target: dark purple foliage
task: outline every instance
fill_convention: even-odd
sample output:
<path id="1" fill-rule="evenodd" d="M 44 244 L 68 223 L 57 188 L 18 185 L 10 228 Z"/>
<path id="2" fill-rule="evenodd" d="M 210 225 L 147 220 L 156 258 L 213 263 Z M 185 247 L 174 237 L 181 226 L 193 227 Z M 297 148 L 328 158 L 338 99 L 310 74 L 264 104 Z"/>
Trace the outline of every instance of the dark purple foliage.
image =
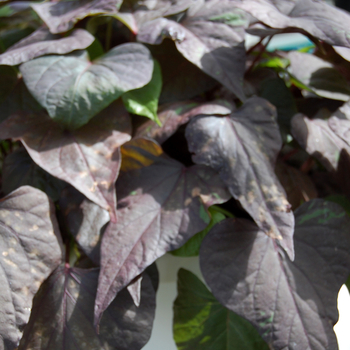
<path id="1" fill-rule="evenodd" d="M 178 295 L 174 304 L 174 339 L 178 349 L 219 350 L 296 349 L 337 350 L 337 341 L 332 328 L 338 317 L 336 306 L 338 291 L 350 273 L 350 39 L 349 14 L 318 0 L 63 0 L 38 2 L 0 1 L 0 284 L 0 350 L 78 350 L 140 350 L 151 336 L 159 278 L 156 264 L 161 256 L 171 251 L 175 257 L 200 255 L 201 270 L 211 292 L 191 273 L 181 269 L 178 276 Z M 268 40 L 281 33 L 301 33 L 313 42 L 313 47 L 287 52 L 269 51 Z M 248 33 L 260 35 L 261 41 L 248 49 Z"/>

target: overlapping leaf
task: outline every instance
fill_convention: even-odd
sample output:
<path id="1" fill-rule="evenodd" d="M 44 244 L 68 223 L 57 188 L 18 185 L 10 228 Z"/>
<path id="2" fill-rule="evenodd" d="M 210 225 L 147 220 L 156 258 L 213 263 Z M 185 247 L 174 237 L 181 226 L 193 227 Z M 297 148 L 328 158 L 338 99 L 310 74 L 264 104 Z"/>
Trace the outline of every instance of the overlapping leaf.
<path id="1" fill-rule="evenodd" d="M 333 328 L 338 319 L 337 308 L 337 297 L 339 289 L 348 277 L 350 266 L 350 250 L 349 219 L 343 209 L 336 204 L 319 200 L 312 200 L 296 210 L 295 251 L 295 259 L 292 263 L 275 243 L 252 223 L 242 219 L 228 219 L 216 225 L 206 237 L 200 250 L 201 268 L 204 276 L 215 297 L 227 307 L 252 322 L 262 336 L 273 349 L 305 349 L 322 350 L 337 349 L 337 343 Z"/>
<path id="2" fill-rule="evenodd" d="M 263 231 L 271 237 L 279 240 L 279 242 L 292 259 L 294 254 L 293 244 L 294 218 L 284 191 L 274 172 L 275 159 L 281 147 L 281 140 L 276 120 L 276 111 L 266 100 L 254 97 L 250 99 L 238 110 L 227 117 L 199 116 L 191 121 L 186 130 L 186 135 L 190 151 L 194 153 L 193 159 L 195 163 L 208 165 L 220 173 L 221 177 L 228 187 L 232 196 L 239 200 L 243 207 L 252 217 Z"/>
<path id="3" fill-rule="evenodd" d="M 86 52 L 80 52 L 65 56 L 48 56 L 35 59 L 21 65 L 20 69 L 27 87 L 32 94 L 48 112 L 51 118 L 60 123 L 69 129 L 76 129 L 87 123 L 91 118 L 127 91 L 142 87 L 151 80 L 153 68 L 153 60 L 147 48 L 139 43 L 127 43 L 114 48 L 104 55 L 92 62 L 88 60 Z"/>
<path id="4" fill-rule="evenodd" d="M 77 29 L 69 36 L 61 38 L 59 35 L 52 35 L 46 28 L 40 28 L 29 36 L 22 40 L 18 43 L 11 47 L 4 53 L 0 57 L 0 64 L 7 65 L 17 65 L 43 55 L 50 54 L 65 54 L 75 50 L 80 50 L 85 48 L 92 44 L 94 37 L 88 32 L 82 29 Z"/>
<path id="5" fill-rule="evenodd" d="M 314 184 L 309 176 L 298 169 L 288 165 L 282 162 L 278 162 L 276 165 L 275 171 L 278 178 L 286 192 L 288 200 L 292 206 L 293 209 L 295 209 L 303 203 L 308 201 L 311 199 L 317 198 L 317 190 Z"/>
<path id="6" fill-rule="evenodd" d="M 186 257 L 197 256 L 199 255 L 199 251 L 202 241 L 207 234 L 215 224 L 225 219 L 226 217 L 224 214 L 216 210 L 216 205 L 208 209 L 211 216 L 210 220 L 207 227 L 193 236 L 183 245 L 179 248 L 170 252 L 172 255 Z"/>
<path id="7" fill-rule="evenodd" d="M 0 64 L 5 64 L 10 66 L 14 66 L 30 60 L 37 57 L 49 54 L 64 54 L 76 50 L 81 50 L 86 48 L 91 45 L 95 38 L 88 32 L 82 29 L 77 29 L 69 36 L 62 38 L 58 35 L 52 35 L 46 28 L 39 28 L 35 32 L 9 48 L 6 52 L 0 55 Z"/>
<path id="8" fill-rule="evenodd" d="M 162 143 L 168 139 L 172 135 L 173 135 L 180 126 L 187 123 L 190 119 L 199 114 L 210 115 L 229 115 L 234 108 L 231 104 L 225 101 L 217 101 L 205 103 L 199 103 L 192 101 L 186 101 L 165 105 L 161 107 L 159 112 L 158 117 L 162 125 L 161 126 L 157 125 L 153 122 L 145 122 L 136 132 L 136 136 L 150 137 L 160 143 Z"/>
<path id="9" fill-rule="evenodd" d="M 88 16 L 89 16 L 107 13 L 116 13 L 122 1 L 118 0 L 69 0 L 71 1 L 50 2 L 46 2 L 39 4 L 33 4 L 32 7 L 46 24 L 53 34 L 65 32 L 72 28 L 76 22 Z"/>
<path id="10" fill-rule="evenodd" d="M 22 78 L 18 77 L 17 78 L 17 74 L 12 67 L 8 66 L 1 66 L 0 71 L 2 78 L 0 85 L 0 91 L 1 89 L 0 98 L 0 122 L 6 119 L 11 115 L 19 111 L 38 111 L 42 108 L 38 102 L 32 97 L 24 83 Z M 11 69 L 13 73 L 12 78 L 14 80 L 10 80 L 9 71 Z"/>
<path id="11" fill-rule="evenodd" d="M 214 88 L 218 83 L 218 82 L 206 74 L 199 68 L 183 57 L 177 50 L 174 42 L 165 39 L 161 45 L 150 46 L 151 53 L 160 63 L 162 70 L 162 78 L 163 82 L 162 91 L 160 97 L 160 103 L 165 103 L 176 102 L 190 99 Z"/>
<path id="12" fill-rule="evenodd" d="M 46 193 L 54 202 L 60 197 L 60 193 L 67 184 L 64 182 L 50 175 L 36 164 L 30 157 L 27 151 L 23 147 L 8 155 L 5 159 L 2 170 L 2 190 L 6 195 L 22 186 L 28 185 L 39 189 Z"/>
<path id="13" fill-rule="evenodd" d="M 242 14 L 234 9 L 230 1 L 222 0 L 211 0 L 200 3 L 195 3 L 190 7 L 182 21 L 178 22 L 165 18 L 157 18 L 143 24 L 138 33 L 137 38 L 142 42 L 153 44 L 160 44 L 164 38 L 169 38 L 174 41 L 179 52 L 188 60 L 197 66 L 210 76 L 218 81 L 234 93 L 240 100 L 246 100 L 242 87 L 245 68 L 245 56 L 243 24 L 245 24 L 244 18 Z"/>
<path id="14" fill-rule="evenodd" d="M 302 33 L 308 33 L 315 37 L 328 43 L 334 45 L 350 47 L 350 16 L 344 11 L 339 10 L 323 1 L 303 0 L 299 0 L 288 3 L 288 1 L 252 0 L 234 0 L 231 6 L 237 6 L 250 14 L 268 27 L 262 28 L 260 26 L 258 31 L 251 31 L 252 33 L 263 36 L 278 33 L 278 31 L 271 31 L 271 28 L 281 29 L 285 32 L 293 32 L 298 31 Z M 295 2 L 295 6 L 293 6 L 292 2 Z"/>
<path id="15" fill-rule="evenodd" d="M 154 121 L 159 122 L 157 114 L 158 106 L 158 102 L 162 87 L 162 80 L 161 69 L 158 62 L 154 60 L 154 67 L 151 81 L 146 85 L 142 88 L 130 91 L 125 93 L 122 97 L 124 104 L 129 112 L 149 118 Z"/>
<path id="16" fill-rule="evenodd" d="M 94 118 L 86 125 L 78 130 L 70 132 L 63 130 L 46 115 L 21 114 L 15 115 L 0 124 L 0 139 L 12 138 L 21 140 L 32 158 L 38 165 L 54 176 L 69 183 L 91 200 L 110 212 L 111 219 L 115 220 L 116 197 L 114 184 L 119 173 L 120 161 L 120 155 L 119 146 L 130 139 L 130 120 L 124 109 L 117 104 L 112 104 L 98 116 Z"/>
<path id="17" fill-rule="evenodd" d="M 63 220 L 67 229 L 75 238 L 79 245 L 87 256 L 99 266 L 100 260 L 100 238 L 104 228 L 110 219 L 108 212 L 89 200 L 83 195 L 71 187 L 64 190 L 59 201 L 59 205 L 63 215 Z"/>
<path id="18" fill-rule="evenodd" d="M 93 326 L 93 309 L 98 277 L 98 269 L 84 270 L 77 268 L 70 268 L 66 266 L 62 266 L 57 269 L 44 284 L 35 298 L 31 317 L 20 344 L 19 350 L 34 348 L 40 350 L 48 349 L 53 350 L 71 350 L 75 349 L 98 350 L 118 349 L 123 350 L 140 350 L 150 337 L 155 311 L 155 291 L 149 276 L 144 274 L 142 282 L 142 296 L 140 306 L 135 306 L 127 290 L 123 290 L 117 297 L 106 311 L 99 328 L 99 335 L 97 335 Z"/>
<path id="19" fill-rule="evenodd" d="M 178 295 L 174 303 L 174 316 L 173 327 L 174 339 L 179 350 L 191 350 L 195 349 L 208 350 L 269 350 L 268 346 L 261 338 L 252 325 L 247 321 L 223 306 L 217 301 L 203 283 L 192 273 L 184 269 L 180 269 L 178 273 L 178 279 L 177 283 Z"/>
<path id="20" fill-rule="evenodd" d="M 292 134 L 303 148 L 310 154 L 314 156 L 330 171 L 337 171 L 342 152 L 346 152 L 350 157 L 350 114 L 348 110 L 348 106 L 344 105 L 337 113 L 327 120 L 319 119 L 310 119 L 300 114 L 293 117 L 292 122 Z"/>
<path id="21" fill-rule="evenodd" d="M 28 323 L 33 298 L 42 283 L 61 261 L 62 257 L 60 235 L 54 212 L 54 206 L 43 192 L 28 186 L 23 186 L 0 201 L 0 247 L 1 253 L 0 258 L 1 270 L 0 281 L 1 285 L 0 312 L 0 348 L 9 350 L 17 348 L 24 326 Z"/>
<path id="22" fill-rule="evenodd" d="M 310 54 L 298 52 L 291 52 L 288 56 L 290 60 L 290 66 L 291 72 L 295 77 L 319 96 L 337 100 L 346 101 L 350 100 L 350 86 L 342 74 L 334 68 L 332 64 Z"/>
<path id="23" fill-rule="evenodd" d="M 186 168 L 180 163 L 164 155 L 160 147 L 155 143 L 146 139 L 135 139 L 122 147 L 123 160 L 122 171 L 117 182 L 118 204 L 118 218 L 117 223 L 108 225 L 103 237 L 101 249 L 101 269 L 95 309 L 96 324 L 105 310 L 118 292 L 158 258 L 168 251 L 178 248 L 192 236 L 206 227 L 209 217 L 206 208 L 215 203 L 221 203 L 229 199 L 229 195 L 218 175 L 211 169 L 205 166 L 194 166 Z"/>

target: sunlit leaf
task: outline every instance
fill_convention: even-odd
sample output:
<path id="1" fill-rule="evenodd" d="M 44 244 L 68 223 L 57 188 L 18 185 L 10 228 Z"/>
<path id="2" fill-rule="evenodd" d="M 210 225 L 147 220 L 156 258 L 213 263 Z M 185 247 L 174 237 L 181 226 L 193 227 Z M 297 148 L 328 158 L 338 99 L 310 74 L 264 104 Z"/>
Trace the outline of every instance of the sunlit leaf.
<path id="1" fill-rule="evenodd" d="M 0 57 L 0 64 L 7 65 L 18 65 L 24 62 L 26 62 L 34 58 L 48 54 L 65 54 L 75 50 L 79 50 L 87 48 L 94 41 L 94 37 L 89 33 L 82 29 L 75 29 L 70 36 L 64 37 L 57 35 L 52 35 L 46 28 L 41 28 L 11 47 L 4 53 Z"/>
<path id="2" fill-rule="evenodd" d="M 114 349 L 127 350 L 140 350 L 148 340 L 150 336 L 155 312 L 155 291 L 149 276 L 144 274 L 142 284 L 142 296 L 140 306 L 135 306 L 127 290 L 121 291 L 105 313 L 100 325 L 98 336 L 93 326 L 93 308 L 96 291 L 99 269 L 84 270 L 61 265 L 42 286 L 35 298 L 31 317 L 20 344 L 19 350 L 30 349 L 44 350 L 48 349 L 53 350 L 73 350 L 81 348 L 87 350 L 110 350 Z"/>
<path id="3" fill-rule="evenodd" d="M 202 243 L 200 254 L 201 269 L 205 279 L 216 298 L 228 308 L 249 320 L 273 349 L 315 349 L 320 350 L 337 349 L 337 341 L 332 328 L 338 319 L 337 300 L 339 289 L 348 277 L 350 269 L 350 239 L 349 230 L 350 220 L 343 209 L 336 204 L 320 200 L 312 200 L 296 210 L 296 225 L 294 237 L 295 247 L 295 261 L 291 262 L 274 240 L 268 237 L 252 222 L 241 219 L 228 219 L 219 223 L 211 230 Z"/>
<path id="4" fill-rule="evenodd" d="M 294 218 L 284 191 L 275 174 L 274 169 L 276 157 L 281 147 L 281 140 L 276 119 L 276 110 L 264 99 L 253 97 L 246 102 L 241 108 L 227 117 L 199 116 L 191 120 L 186 130 L 186 137 L 188 141 L 189 150 L 195 154 L 192 158 L 195 163 L 207 165 L 218 171 L 222 179 L 228 187 L 232 196 L 239 200 L 243 207 L 252 217 L 261 229 L 269 236 L 277 239 L 292 259 L 294 255 L 293 242 Z"/>
<path id="5" fill-rule="evenodd" d="M 0 312 L 0 349 L 15 349 L 20 341 L 23 329 L 28 322 L 34 296 L 41 284 L 46 278 L 60 263 L 62 258 L 61 241 L 60 234 L 54 212 L 54 206 L 43 192 L 28 186 L 23 186 L 0 201 L 0 247 L 1 253 L 0 258 L 1 270 L 0 281 L 1 285 Z"/>
<path id="6" fill-rule="evenodd" d="M 192 101 L 186 101 L 163 105 L 158 112 L 158 117 L 161 123 L 161 127 L 152 122 L 147 122 L 137 129 L 136 136 L 149 137 L 160 143 L 162 143 L 168 139 L 172 135 L 173 135 L 180 126 L 187 123 L 190 119 L 199 114 L 210 115 L 229 115 L 234 108 L 231 104 L 226 101 L 218 101 L 203 103 L 199 103 Z"/>
<path id="7" fill-rule="evenodd" d="M 17 114 L 0 124 L 0 139 L 20 139 L 23 143 L 31 157 L 38 165 L 54 176 L 69 183 L 92 201 L 109 211 L 112 220 L 115 220 L 116 197 L 114 184 L 119 173 L 120 161 L 120 154 L 119 147 L 130 139 L 130 120 L 124 109 L 118 104 L 112 104 L 98 116 L 94 118 L 86 125 L 78 130 L 69 132 L 62 129 L 45 114 Z"/>
<path id="8" fill-rule="evenodd" d="M 207 74 L 218 81 L 234 93 L 241 101 L 245 100 L 245 96 L 242 89 L 245 60 L 245 56 L 243 24 L 245 23 L 243 14 L 235 10 L 230 1 L 222 0 L 213 0 L 200 3 L 194 3 L 182 20 L 178 22 L 163 17 L 148 21 L 140 27 L 137 37 L 139 41 L 151 44 L 160 44 L 164 38 L 169 38 L 174 41 L 179 52 L 188 60 L 197 66 Z M 235 21 L 231 23 L 224 18 L 229 13 L 241 18 L 241 21 Z"/>
<path id="9" fill-rule="evenodd" d="M 290 66 L 291 72 L 296 78 L 308 87 L 315 93 L 320 96 L 337 100 L 346 101 L 350 99 L 350 86 L 342 74 L 334 68 L 332 64 L 321 59 L 311 54 L 298 52 L 292 52 L 288 55 L 291 64 Z"/>
<path id="10" fill-rule="evenodd" d="M 72 28 L 76 22 L 88 16 L 89 16 L 107 13 L 116 13 L 122 1 L 120 0 L 68 0 L 70 1 L 50 2 L 46 2 L 38 4 L 33 4 L 32 7 L 46 24 L 52 33 L 56 34 L 57 33 L 65 32 Z"/>
<path id="11" fill-rule="evenodd" d="M 158 62 L 154 60 L 154 68 L 151 81 L 146 85 L 142 88 L 130 91 L 125 93 L 122 97 L 124 104 L 129 112 L 135 114 L 147 117 L 154 121 L 159 122 L 157 114 L 158 106 L 158 102 L 161 91 L 162 85 L 162 81 L 161 70 Z"/>
<path id="12" fill-rule="evenodd" d="M 122 147 L 122 170 L 117 182 L 118 203 L 117 222 L 108 226 L 103 236 L 101 248 L 101 270 L 99 280 L 99 286 L 96 300 L 95 317 L 96 323 L 117 293 L 157 259 L 167 252 L 178 248 L 192 236 L 206 227 L 210 219 L 206 208 L 215 203 L 221 203 L 229 199 L 229 195 L 218 175 L 212 170 L 205 166 L 194 166 L 187 168 L 180 163 L 166 156 L 158 145 L 147 139 L 135 139 Z"/>
<path id="13" fill-rule="evenodd" d="M 85 51 L 65 56 L 48 56 L 35 59 L 21 65 L 20 69 L 27 87 L 32 94 L 48 112 L 51 118 L 60 123 L 68 129 L 76 129 L 84 125 L 99 112 L 124 93 L 144 86 L 151 80 L 153 68 L 153 61 L 147 47 L 137 43 L 128 43 L 116 47 L 94 61 L 90 62 Z"/>
<path id="14" fill-rule="evenodd" d="M 254 34 L 264 35 L 271 35 L 271 28 L 281 29 L 284 32 L 295 32 L 296 30 L 302 33 L 308 33 L 315 37 L 332 45 L 344 46 L 350 47 L 350 15 L 323 1 L 306 0 L 300 1 L 280 1 L 258 0 L 234 0 L 231 6 L 236 6 L 246 11 L 258 20 L 266 25 L 265 29 L 261 28 L 260 33 L 255 31 Z M 279 33 L 275 29 L 274 34 Z"/>

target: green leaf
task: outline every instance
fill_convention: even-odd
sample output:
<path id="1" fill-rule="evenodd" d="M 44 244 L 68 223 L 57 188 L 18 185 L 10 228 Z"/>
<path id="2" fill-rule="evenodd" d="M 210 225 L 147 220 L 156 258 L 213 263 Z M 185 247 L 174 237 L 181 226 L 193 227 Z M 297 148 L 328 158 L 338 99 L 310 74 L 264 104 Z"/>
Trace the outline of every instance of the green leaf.
<path id="1" fill-rule="evenodd" d="M 332 195 L 327 197 L 326 196 L 325 200 L 333 202 L 340 205 L 346 212 L 350 217 L 350 201 L 346 196 L 340 195 Z"/>
<path id="2" fill-rule="evenodd" d="M 157 113 L 159 96 L 160 96 L 162 85 L 162 80 L 161 69 L 159 63 L 154 59 L 154 67 L 152 76 L 151 80 L 148 84 L 141 88 L 127 92 L 122 97 L 125 106 L 127 110 L 131 113 L 147 117 L 161 125 Z"/>
<path id="3" fill-rule="evenodd" d="M 86 49 L 89 55 L 91 61 L 96 59 L 101 56 L 105 53 L 101 43 L 96 37 L 95 39 L 91 45 Z"/>
<path id="4" fill-rule="evenodd" d="M 174 303 L 174 312 L 173 329 L 174 339 L 179 350 L 241 350 L 265 350 L 269 349 L 256 330 L 249 322 L 223 306 L 219 303 L 200 280 L 192 273 L 184 269 L 180 269 L 178 273 L 178 295 Z"/>
<path id="5" fill-rule="evenodd" d="M 153 61 L 149 50 L 143 45 L 136 43 L 127 43 L 115 47 L 104 55 L 92 62 L 88 58 L 85 51 L 63 56 L 51 55 L 38 58 L 25 63 L 20 66 L 24 81 L 31 93 L 44 108 L 46 108 L 51 118 L 68 129 L 72 130 L 80 128 L 98 113 L 127 91 L 142 87 L 147 84 L 151 79 L 153 68 Z"/>
<path id="6" fill-rule="evenodd" d="M 216 210 L 217 206 L 213 206 L 208 209 L 211 215 L 211 219 L 207 227 L 203 230 L 199 232 L 192 237 L 180 248 L 170 252 L 172 255 L 185 257 L 198 256 L 201 243 L 203 239 L 212 227 L 217 223 L 225 219 L 226 217 L 224 214 Z"/>

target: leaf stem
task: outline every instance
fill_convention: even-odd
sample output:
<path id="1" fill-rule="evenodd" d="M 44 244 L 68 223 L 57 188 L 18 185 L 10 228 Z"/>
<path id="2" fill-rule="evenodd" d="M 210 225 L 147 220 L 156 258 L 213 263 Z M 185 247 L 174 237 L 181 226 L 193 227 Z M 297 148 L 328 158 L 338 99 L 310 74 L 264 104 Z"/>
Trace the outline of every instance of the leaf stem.
<path id="1" fill-rule="evenodd" d="M 110 18 L 107 25 L 106 33 L 105 48 L 106 52 L 108 52 L 110 50 L 112 34 L 112 18 Z"/>
<path id="2" fill-rule="evenodd" d="M 222 208 L 216 205 L 214 205 L 210 207 L 212 209 L 216 211 L 217 212 L 219 212 L 226 216 L 227 217 L 232 218 L 236 217 L 233 214 L 225 209 Z"/>
<path id="3" fill-rule="evenodd" d="M 253 69 L 257 62 L 261 57 L 263 53 L 264 53 L 266 48 L 270 42 L 273 36 L 270 36 L 267 41 L 266 44 L 264 44 L 262 48 L 257 55 L 248 69 L 245 74 L 248 75 Z"/>

